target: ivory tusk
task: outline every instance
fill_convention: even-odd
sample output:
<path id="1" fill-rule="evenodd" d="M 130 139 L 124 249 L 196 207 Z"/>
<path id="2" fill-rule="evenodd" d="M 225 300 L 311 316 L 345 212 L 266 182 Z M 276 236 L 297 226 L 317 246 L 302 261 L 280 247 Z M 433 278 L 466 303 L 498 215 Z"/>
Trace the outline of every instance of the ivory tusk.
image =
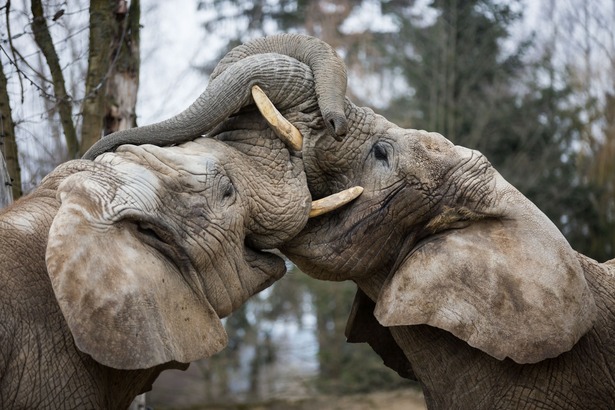
<path id="1" fill-rule="evenodd" d="M 363 191 L 363 187 L 359 186 L 356 186 L 312 202 L 312 207 L 309 216 L 310 218 L 315 217 L 339 208 L 357 198 Z"/>
<path id="2" fill-rule="evenodd" d="M 259 110 L 279 138 L 288 146 L 298 152 L 302 147 L 303 138 L 299 130 L 280 114 L 280 113 L 269 99 L 264 92 L 257 84 L 252 87 L 252 96 Z"/>

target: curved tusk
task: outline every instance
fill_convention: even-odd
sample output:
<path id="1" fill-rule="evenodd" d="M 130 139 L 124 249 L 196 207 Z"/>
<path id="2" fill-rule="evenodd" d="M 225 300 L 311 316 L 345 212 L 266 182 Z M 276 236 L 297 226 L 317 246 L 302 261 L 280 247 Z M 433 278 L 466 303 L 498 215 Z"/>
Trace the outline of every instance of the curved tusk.
<path id="1" fill-rule="evenodd" d="M 312 207 L 309 216 L 310 218 L 315 217 L 339 208 L 357 198 L 363 191 L 363 187 L 359 186 L 356 186 L 312 202 Z"/>
<path id="2" fill-rule="evenodd" d="M 279 138 L 288 146 L 298 152 L 302 147 L 303 137 L 299 130 L 280 114 L 280 113 L 269 99 L 264 92 L 257 84 L 252 87 L 252 96 L 259 110 Z"/>

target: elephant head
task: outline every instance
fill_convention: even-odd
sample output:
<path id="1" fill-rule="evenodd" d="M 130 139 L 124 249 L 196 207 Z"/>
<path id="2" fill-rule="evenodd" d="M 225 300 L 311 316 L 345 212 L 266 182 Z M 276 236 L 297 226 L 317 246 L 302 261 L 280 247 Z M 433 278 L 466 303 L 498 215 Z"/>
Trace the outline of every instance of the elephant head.
<path id="1" fill-rule="evenodd" d="M 149 145 L 136 146 L 124 145 L 115 152 L 101 155 L 92 166 L 67 176 L 58 186 L 59 208 L 50 227 L 46 255 L 47 268 L 58 302 L 79 349 L 91 355 L 96 361 L 111 367 L 123 369 L 146 368 L 171 361 L 188 362 L 214 354 L 226 345 L 226 334 L 219 319 L 234 311 L 251 296 L 271 284 L 286 272 L 282 258 L 261 250 L 275 248 L 299 232 L 307 220 L 311 202 L 300 162 L 292 158 L 281 142 L 271 139 L 265 149 L 271 154 L 267 165 L 216 140 L 201 138 L 178 146 L 165 148 Z M 71 164 L 56 171 L 62 173 Z"/>

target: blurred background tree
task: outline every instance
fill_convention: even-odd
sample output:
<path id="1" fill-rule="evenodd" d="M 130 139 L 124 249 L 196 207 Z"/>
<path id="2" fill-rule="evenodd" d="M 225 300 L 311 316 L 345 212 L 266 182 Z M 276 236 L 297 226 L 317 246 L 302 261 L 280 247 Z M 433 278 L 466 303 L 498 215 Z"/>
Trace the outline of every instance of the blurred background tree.
<path id="1" fill-rule="evenodd" d="M 1 41 L 0 106 L 2 118 L 2 149 L 12 181 L 13 198 L 19 198 L 23 189 L 28 192 L 50 171 L 61 162 L 79 157 L 102 136 L 118 130 L 136 126 L 135 114 L 140 65 L 139 53 L 140 1 L 110 0 L 74 1 L 76 2 L 31 0 L 16 5 L 7 0 L 0 10 L 4 13 Z M 10 103 L 28 107 L 26 116 L 21 108 L 13 115 Z M 87 47 L 83 43 L 82 32 L 87 34 Z M 25 172 L 22 180 L 22 167 Z"/>
<path id="2" fill-rule="evenodd" d="M 167 93 L 156 107 L 141 115 L 150 120 L 169 117 L 190 103 L 170 95 L 205 88 L 208 73 L 232 46 L 256 37 L 282 31 L 312 34 L 334 46 L 349 66 L 349 96 L 357 103 L 370 106 L 401 126 L 440 132 L 455 143 L 483 151 L 496 168 L 550 217 L 576 249 L 602 262 L 615 256 L 615 24 L 615 2 L 607 0 L 430 0 L 183 0 L 175 2 L 102 0 L 68 2 L 35 0 L 1 6 L 6 24 L 0 26 L 0 117 L 0 150 L 6 161 L 14 198 L 29 190 L 58 163 L 76 157 L 103 134 L 136 125 L 136 96 L 142 71 L 190 60 L 176 80 L 151 82 L 138 91 L 147 95 L 161 89 Z M 211 359 L 193 364 L 186 373 L 164 373 L 151 395 L 154 404 L 260 400 L 274 396 L 365 392 L 411 385 L 384 366 L 367 345 L 346 345 L 343 334 L 355 289 L 352 283 L 315 282 L 291 266 L 290 273 L 225 320 L 230 342 L 228 348 Z M 189 16 L 197 16 L 202 28 L 185 38 L 194 43 L 194 55 L 178 55 L 165 45 L 169 37 L 178 37 Z M 161 26 L 172 14 L 179 16 L 174 27 L 163 32 Z M 142 38 L 151 42 L 147 52 L 141 51 Z M 148 76 L 168 79 L 166 72 Z M 143 107 L 155 98 L 144 98 Z"/>

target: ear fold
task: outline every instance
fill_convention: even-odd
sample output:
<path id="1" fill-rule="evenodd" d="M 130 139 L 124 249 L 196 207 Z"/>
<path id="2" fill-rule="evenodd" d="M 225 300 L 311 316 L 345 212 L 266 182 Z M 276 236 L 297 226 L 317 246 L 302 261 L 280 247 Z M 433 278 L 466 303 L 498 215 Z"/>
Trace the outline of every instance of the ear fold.
<path id="1" fill-rule="evenodd" d="M 596 309 L 594 301 L 575 253 L 554 225 L 528 200 L 508 184 L 493 208 L 503 217 L 471 222 L 468 227 L 447 230 L 428 238 L 403 259 L 384 285 L 376 305 L 375 316 L 383 326 L 426 324 L 446 330 L 475 347 L 498 359 L 509 357 L 519 363 L 532 363 L 556 356 L 568 350 L 591 328 Z"/>
<path id="2" fill-rule="evenodd" d="M 134 369 L 147 368 L 175 360 L 185 363 L 214 354 L 227 344 L 227 336 L 218 316 L 201 292 L 195 290 L 174 265 L 137 237 L 136 226 L 117 220 L 123 209 L 154 205 L 153 198 L 144 199 L 144 204 L 138 203 L 141 199 L 126 194 L 138 176 L 124 179 L 118 174 L 112 179 L 113 170 L 109 168 L 104 170 L 105 178 L 96 173 L 82 172 L 68 178 L 59 186 L 60 207 L 49 232 L 46 261 L 54 292 L 78 348 L 102 364 L 119 369 Z M 151 178 L 146 182 L 151 185 L 155 179 Z"/>
<path id="3" fill-rule="evenodd" d="M 374 314 L 375 303 L 358 287 L 353 304 L 348 320 L 345 332 L 348 343 L 368 343 L 377 354 L 383 359 L 383 363 L 388 367 L 396 371 L 401 377 L 416 380 L 411 364 L 400 347 L 394 339 L 389 329 L 383 326 L 375 319 Z"/>

